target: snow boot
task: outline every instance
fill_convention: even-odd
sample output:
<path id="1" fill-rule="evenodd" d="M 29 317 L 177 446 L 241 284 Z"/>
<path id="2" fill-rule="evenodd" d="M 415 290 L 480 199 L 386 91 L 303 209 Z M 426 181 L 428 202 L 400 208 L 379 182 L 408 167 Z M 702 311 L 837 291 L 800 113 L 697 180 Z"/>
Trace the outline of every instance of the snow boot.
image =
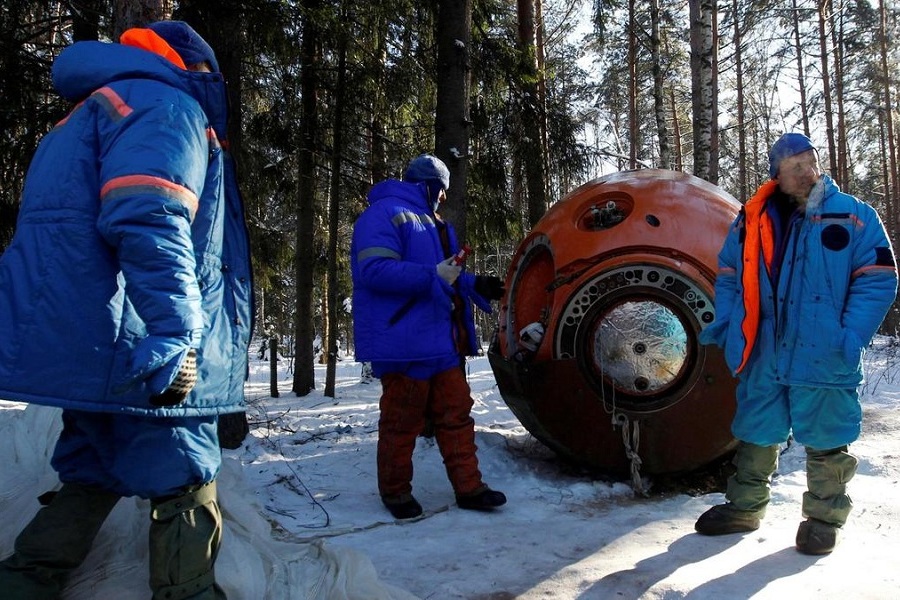
<path id="1" fill-rule="evenodd" d="M 695 523 L 695 529 L 699 534 L 710 536 L 750 532 L 758 529 L 760 525 L 760 518 L 757 513 L 738 509 L 730 503 L 714 506 L 702 514 Z"/>
<path id="2" fill-rule="evenodd" d="M 222 600 L 226 595 L 215 582 L 214 567 L 221 541 L 222 519 L 216 497 L 216 482 L 212 481 L 199 486 L 193 486 L 178 496 L 152 499 L 149 539 L 150 586 L 153 594 L 151 600 Z"/>
<path id="3" fill-rule="evenodd" d="M 749 532 L 758 529 L 770 497 L 770 478 L 776 469 L 778 449 L 777 445 L 761 446 L 744 442 L 740 442 L 732 462 L 736 469 L 734 474 L 728 479 L 725 497 L 727 503 L 710 508 L 695 522 L 695 530 L 702 535 L 720 535 Z"/>
<path id="4" fill-rule="evenodd" d="M 414 497 L 410 494 L 404 494 L 396 496 L 386 496 L 382 497 L 382 501 L 385 506 L 396 519 L 411 519 L 420 516 L 423 511 L 422 507 Z"/>
<path id="5" fill-rule="evenodd" d="M 831 553 L 834 549 L 837 543 L 838 535 L 838 527 L 832 524 L 817 520 L 809 517 L 806 521 L 801 522 L 796 537 L 796 548 L 798 552 L 809 555 L 823 555 Z"/>
<path id="6" fill-rule="evenodd" d="M 506 496 L 501 492 L 493 490 L 484 485 L 481 489 L 472 494 L 456 496 L 457 504 L 460 509 L 483 511 L 492 511 L 493 509 L 506 504 L 507 500 Z"/>
<path id="7" fill-rule="evenodd" d="M 807 447 L 807 491 L 803 493 L 802 506 L 803 515 L 807 519 L 799 525 L 796 540 L 796 549 L 803 554 L 814 555 L 822 555 L 832 553 L 838 541 L 838 531 L 846 522 L 852 507 L 852 500 L 846 492 L 846 485 L 856 473 L 858 460 L 848 452 L 847 445 L 833 449 L 819 450 Z"/>
<path id="8" fill-rule="evenodd" d="M 118 495 L 93 487 L 75 483 L 65 483 L 57 493 L 44 495 L 50 500 L 21 532 L 15 541 L 14 553 L 0 564 L 0 589 L 5 600 L 33 600 L 38 598 L 49 600 L 59 598 L 67 576 L 84 561 L 100 528 L 120 498 Z"/>

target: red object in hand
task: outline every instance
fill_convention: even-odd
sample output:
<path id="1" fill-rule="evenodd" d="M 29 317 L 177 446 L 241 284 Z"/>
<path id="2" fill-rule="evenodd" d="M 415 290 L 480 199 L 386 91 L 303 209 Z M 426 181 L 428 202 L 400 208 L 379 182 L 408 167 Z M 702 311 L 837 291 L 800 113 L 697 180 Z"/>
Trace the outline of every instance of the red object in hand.
<path id="1" fill-rule="evenodd" d="M 471 247 L 467 245 L 463 245 L 463 247 L 454 255 L 452 263 L 453 265 L 457 266 L 462 264 L 466 261 L 467 257 L 471 251 Z"/>

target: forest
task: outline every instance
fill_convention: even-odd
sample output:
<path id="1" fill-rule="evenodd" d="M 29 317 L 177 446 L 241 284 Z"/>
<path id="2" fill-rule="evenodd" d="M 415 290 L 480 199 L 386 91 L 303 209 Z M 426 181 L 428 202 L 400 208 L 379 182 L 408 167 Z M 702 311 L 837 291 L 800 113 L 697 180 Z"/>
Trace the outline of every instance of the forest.
<path id="1" fill-rule="evenodd" d="M 0 25 L 0 252 L 11 240 L 28 165 L 42 136 L 73 108 L 52 90 L 51 65 L 61 49 L 78 40 L 116 41 L 123 30 L 165 18 L 186 20 L 212 45 L 229 88 L 231 114 L 226 138 L 236 162 L 250 233 L 256 292 L 256 336 L 279 339 L 294 369 L 292 391 L 301 397 L 314 389 L 314 362 L 329 364 L 325 394 L 333 393 L 335 361 L 353 346 L 348 252 L 354 219 L 364 210 L 367 190 L 383 178 L 400 177 L 408 160 L 423 152 L 434 153 L 451 168 L 451 184 L 443 215 L 474 250 L 470 265 L 478 272 L 503 276 L 515 247 L 550 206 L 580 185 L 608 172 L 647 168 L 673 169 L 706 179 L 744 202 L 768 177 L 767 149 L 780 134 L 791 130 L 807 134 L 820 148 L 822 167 L 842 189 L 876 206 L 897 246 L 900 140 L 893 124 L 899 79 L 896 5 L 858 0 L 75 0 L 1 0 Z M 896 305 L 883 326 L 886 333 L 896 334 L 900 318 Z M 479 326 L 487 341 L 494 325 L 486 316 Z"/>

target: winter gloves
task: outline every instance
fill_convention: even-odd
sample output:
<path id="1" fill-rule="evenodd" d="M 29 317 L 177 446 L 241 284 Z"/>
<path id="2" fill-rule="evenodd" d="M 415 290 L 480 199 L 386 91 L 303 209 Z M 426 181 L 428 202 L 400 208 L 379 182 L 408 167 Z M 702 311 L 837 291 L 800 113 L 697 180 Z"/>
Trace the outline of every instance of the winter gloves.
<path id="1" fill-rule="evenodd" d="M 438 276 L 442 279 L 449 285 L 453 285 L 462 270 L 461 266 L 454 264 L 455 256 L 447 259 L 437 264 L 436 268 Z"/>
<path id="2" fill-rule="evenodd" d="M 478 275 L 475 277 L 474 288 L 477 293 L 488 300 L 499 300 L 504 296 L 505 292 L 504 281 L 495 276 L 488 276 Z"/>
<path id="3" fill-rule="evenodd" d="M 474 278 L 474 291 L 488 301 L 499 300 L 504 296 L 505 292 L 504 281 L 498 277 L 492 276 L 476 275 Z M 462 267 L 454 263 L 456 256 L 447 259 L 437 264 L 436 268 L 438 276 L 442 279 L 449 285 L 453 285 L 462 270 Z"/>
<path id="4" fill-rule="evenodd" d="M 151 389 L 165 386 L 162 392 L 151 396 L 150 403 L 155 406 L 160 407 L 174 406 L 184 401 L 197 382 L 197 358 L 196 350 L 192 348 L 177 356 L 159 370 L 150 380 Z"/>

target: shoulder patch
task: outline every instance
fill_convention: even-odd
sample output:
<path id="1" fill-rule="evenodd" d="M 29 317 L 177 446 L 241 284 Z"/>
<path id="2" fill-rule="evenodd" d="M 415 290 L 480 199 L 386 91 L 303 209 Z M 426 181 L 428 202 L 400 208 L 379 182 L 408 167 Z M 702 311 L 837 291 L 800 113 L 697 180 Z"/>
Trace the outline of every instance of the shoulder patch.
<path id="1" fill-rule="evenodd" d="M 895 261 L 893 253 L 889 247 L 876 247 L 875 250 L 876 256 L 876 260 L 875 264 L 879 266 L 886 266 L 891 267 L 895 266 Z"/>

